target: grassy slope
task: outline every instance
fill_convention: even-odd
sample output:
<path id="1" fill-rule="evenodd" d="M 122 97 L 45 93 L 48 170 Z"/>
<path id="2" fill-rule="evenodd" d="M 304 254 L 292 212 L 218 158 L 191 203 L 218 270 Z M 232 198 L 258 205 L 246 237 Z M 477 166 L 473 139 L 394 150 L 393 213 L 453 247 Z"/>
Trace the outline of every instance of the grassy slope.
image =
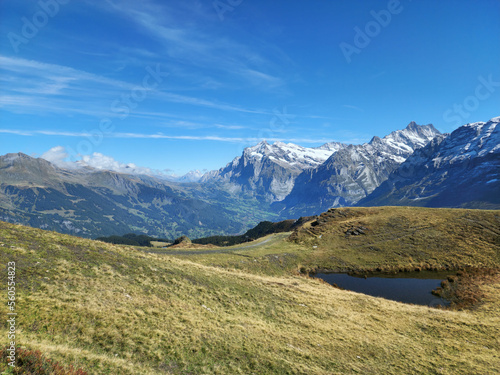
<path id="1" fill-rule="evenodd" d="M 307 223 L 299 230 L 291 234 L 291 241 L 284 241 L 287 234 L 268 236 L 271 240 L 258 248 L 239 250 L 244 245 L 231 247 L 234 253 L 190 255 L 190 259 L 206 265 L 220 266 L 239 269 L 258 274 L 279 275 L 289 274 L 301 267 L 310 271 L 321 269 L 354 271 L 381 269 L 391 271 L 422 269 L 455 269 L 465 267 L 491 267 L 495 268 L 500 266 L 500 211 L 467 210 L 463 209 L 442 209 L 411 207 L 377 207 L 375 208 L 349 208 L 335 209 L 321 215 L 316 226 Z M 346 236 L 347 230 L 359 227 L 367 228 L 364 235 Z"/>
<path id="2" fill-rule="evenodd" d="M 259 247 L 239 250 L 245 256 L 228 254 L 202 255 L 187 258 L 143 253 L 129 247 L 111 245 L 0 222 L 0 260 L 3 267 L 9 261 L 17 261 L 18 329 L 20 343 L 42 351 L 52 358 L 80 366 L 95 374 L 154 374 L 158 373 L 243 374 L 293 373 L 314 374 L 354 373 L 375 374 L 385 373 L 488 374 L 499 368 L 500 332 L 500 284 L 482 286 L 487 302 L 471 311 L 443 311 L 420 306 L 407 305 L 336 289 L 317 280 L 296 276 L 286 276 L 286 271 L 297 267 L 297 261 L 312 261 L 317 254 L 329 260 L 333 255 L 324 256 L 335 241 L 329 239 L 330 229 L 323 231 L 324 244 L 313 250 L 310 245 L 319 239 L 305 232 L 299 234 L 301 244 L 280 241 L 279 236 Z M 479 258 L 478 262 L 498 265 L 498 258 L 486 244 L 469 236 L 468 243 Z M 373 258 L 355 257 L 352 250 L 346 262 L 372 265 Z M 486 223 L 495 218 L 496 212 L 484 213 L 462 212 L 481 216 L 481 222 Z M 373 230 L 376 216 L 364 215 L 363 222 Z M 2 344 L 6 341 L 6 325 L 2 325 L 0 336 Z M 5 292 L 0 299 L 2 314 L 6 313 Z M 339 243 L 337 258 L 343 255 L 343 243 Z M 1 282 L 6 284 L 6 271 L 2 269 Z M 446 211 L 443 220 L 449 216 L 462 217 Z M 391 263 L 387 254 L 379 259 Z M 470 257 L 461 257 L 456 262 L 468 261 Z M 444 260 L 451 256 L 447 253 L 438 258 Z M 294 259 L 288 263 L 279 261 L 283 259 Z M 278 276 L 266 276 L 266 271 Z"/>
<path id="3" fill-rule="evenodd" d="M 435 209 L 411 207 L 376 207 L 374 208 L 359 208 L 333 209 L 321 215 L 315 226 L 308 225 L 292 235 L 292 240 L 309 248 L 315 246 L 314 255 L 306 261 L 309 267 L 336 269 L 371 269 L 379 267 L 387 270 L 448 268 L 453 269 L 464 267 L 498 267 L 500 263 L 500 211 L 490 211 L 455 209 Z M 350 229 L 363 227 L 364 235 L 345 235 Z"/>

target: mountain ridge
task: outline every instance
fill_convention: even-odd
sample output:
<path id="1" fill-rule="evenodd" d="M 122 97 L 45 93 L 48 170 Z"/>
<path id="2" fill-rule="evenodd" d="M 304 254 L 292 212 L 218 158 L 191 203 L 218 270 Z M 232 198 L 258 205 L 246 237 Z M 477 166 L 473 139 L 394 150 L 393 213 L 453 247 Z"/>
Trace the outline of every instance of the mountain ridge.
<path id="1" fill-rule="evenodd" d="M 286 198 L 282 202 L 274 204 L 274 209 L 279 212 L 282 219 L 321 213 L 332 207 L 350 206 L 368 195 L 386 179 L 393 170 L 418 148 L 422 147 L 440 133 L 433 125 L 421 125 L 411 122 L 405 129 L 394 131 L 382 138 L 374 137 L 370 142 L 359 145 L 350 145 L 333 154 L 322 164 L 316 168 L 302 173 L 297 179 L 294 187 Z"/>
<path id="2" fill-rule="evenodd" d="M 486 122 L 469 123 L 460 127 L 451 133 L 437 137 L 426 146 L 417 150 L 389 176 L 387 180 L 376 189 L 371 195 L 360 201 L 358 205 L 402 205 L 439 207 L 475 207 L 480 203 L 486 208 L 500 208 L 500 117 L 496 117 Z"/>
<path id="3" fill-rule="evenodd" d="M 224 189 L 233 193 L 246 193 L 274 205 L 275 208 L 284 206 L 276 202 L 285 201 L 296 188 L 303 196 L 303 189 L 300 185 L 309 182 L 305 176 L 309 173 L 314 174 L 314 169 L 320 169 L 334 156 L 347 150 L 358 150 L 371 147 L 383 153 L 382 145 L 389 149 L 382 156 L 391 159 L 396 163 L 402 163 L 416 147 L 421 147 L 436 135 L 441 133 L 430 124 L 421 126 L 412 121 L 404 129 L 394 131 L 382 138 L 374 136 L 371 141 L 362 145 L 350 145 L 338 142 L 330 142 L 318 147 L 308 148 L 289 143 L 277 142 L 271 145 L 267 142 L 263 141 L 254 146 L 245 148 L 240 156 L 235 158 L 223 168 L 206 173 L 200 181 L 204 183 L 220 183 Z M 381 182 L 378 178 L 373 182 L 377 187 Z M 350 154 L 350 158 L 358 158 L 359 155 Z M 300 214 L 308 215 L 309 213 L 305 211 Z M 298 180 L 299 187 L 295 187 Z M 343 157 L 349 158 L 348 154 Z"/>
<path id="4" fill-rule="evenodd" d="M 330 142 L 314 148 L 309 148 L 290 143 L 276 142 L 271 145 L 265 140 L 254 146 L 245 148 L 240 156 L 235 158 L 223 168 L 206 173 L 201 179 L 201 183 L 214 182 L 223 183 L 228 191 L 243 191 L 263 196 L 266 201 L 271 202 L 283 200 L 292 189 L 295 178 L 305 170 L 321 164 L 332 154 L 345 147 L 345 144 L 338 142 Z"/>
<path id="5" fill-rule="evenodd" d="M 63 168 L 41 158 L 37 159 L 22 153 L 0 155 L 0 220 L 9 221 L 86 237 L 93 237 L 127 233 L 140 233 L 165 238 L 175 238 L 181 235 L 194 237 L 240 234 L 262 221 L 295 219 L 318 214 L 334 207 L 361 205 L 422 205 L 454 207 L 487 208 L 500 207 L 495 197 L 500 190 L 499 162 L 500 142 L 498 123 L 500 116 L 489 121 L 464 125 L 450 134 L 440 134 L 431 124 L 421 126 L 412 121 L 403 129 L 394 131 L 382 138 L 376 136 L 360 146 L 331 142 L 311 149 L 290 143 L 263 141 L 245 150 L 224 167 L 204 174 L 201 182 L 176 182 L 158 176 L 134 173 L 130 174 L 80 165 L 73 168 Z M 456 194 L 474 197 L 467 202 L 457 200 Z M 441 175 L 461 171 L 452 179 Z M 452 192 L 455 186 L 461 186 L 461 193 Z M 442 184 L 448 178 L 452 185 Z M 476 186 L 471 190 L 466 186 Z"/>
<path id="6" fill-rule="evenodd" d="M 201 235 L 217 234 L 221 232 L 235 234 L 245 229 L 245 225 L 234 219 L 242 215 L 217 202 L 200 199 L 174 183 L 160 180 L 150 176 L 125 174 L 107 170 L 99 170 L 91 168 L 63 169 L 45 160 L 20 153 L 0 156 L 0 220 L 8 221 L 85 237 L 94 237 L 119 233 L 136 232 L 174 238 L 180 234 Z"/>

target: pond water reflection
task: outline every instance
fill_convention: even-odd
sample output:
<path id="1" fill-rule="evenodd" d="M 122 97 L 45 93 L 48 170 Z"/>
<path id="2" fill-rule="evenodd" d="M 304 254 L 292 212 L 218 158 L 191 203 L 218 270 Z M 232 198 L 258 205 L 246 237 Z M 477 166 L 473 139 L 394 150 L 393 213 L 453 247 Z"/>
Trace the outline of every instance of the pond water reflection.
<path id="1" fill-rule="evenodd" d="M 344 289 L 401 302 L 421 305 L 432 306 L 440 305 L 445 306 L 449 305 L 449 302 L 439 297 L 432 295 L 431 291 L 437 288 L 450 272 L 439 272 L 425 271 L 423 272 L 418 272 L 400 273 L 393 275 L 382 274 L 362 276 L 352 276 L 345 273 L 318 273 L 312 276 L 322 279 L 332 285 L 334 284 Z"/>

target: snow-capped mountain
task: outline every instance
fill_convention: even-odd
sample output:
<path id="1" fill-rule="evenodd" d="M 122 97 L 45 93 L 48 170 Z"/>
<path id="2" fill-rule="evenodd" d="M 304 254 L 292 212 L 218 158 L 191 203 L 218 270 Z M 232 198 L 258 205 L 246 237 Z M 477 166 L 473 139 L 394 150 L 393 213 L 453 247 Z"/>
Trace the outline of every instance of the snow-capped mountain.
<path id="1" fill-rule="evenodd" d="M 282 218 L 295 218 L 317 214 L 332 207 L 356 205 L 413 205 L 439 207 L 500 208 L 500 116 L 488 121 L 464 125 L 450 134 L 441 134 L 431 125 L 419 126 L 412 122 L 405 129 L 396 131 L 382 138 L 374 137 L 370 142 L 360 145 L 328 143 L 320 147 L 310 148 L 278 142 L 271 145 L 264 141 L 247 149 L 224 168 L 204 174 L 201 183 L 183 183 L 167 181 L 165 176 L 148 176 L 126 167 L 127 174 L 86 165 L 63 164 L 66 169 L 42 158 L 37 159 L 21 153 L 0 156 L 0 219 L 88 237 L 138 231 L 158 236 L 173 237 L 180 234 L 197 235 L 235 233 L 279 213 Z M 198 178 L 198 171 L 188 178 Z"/>
<path id="2" fill-rule="evenodd" d="M 285 198 L 293 188 L 296 177 L 305 170 L 319 166 L 333 154 L 347 146 L 341 143 L 333 142 L 314 148 L 308 148 L 289 143 L 277 142 L 271 145 L 264 140 L 255 146 L 246 148 L 240 156 L 236 158 L 224 168 L 206 173 L 200 182 L 220 182 L 225 184 L 227 189 L 233 192 L 239 191 L 265 197 L 264 199 L 269 202 L 279 201 Z"/>
<path id="3" fill-rule="evenodd" d="M 163 180 L 182 183 L 192 183 L 199 182 L 204 175 L 204 173 L 198 170 L 192 170 L 185 174 L 180 176 L 174 174 L 168 175 L 164 175 L 164 174 L 154 176 L 156 177 Z"/>
<path id="4" fill-rule="evenodd" d="M 282 202 L 274 204 L 274 208 L 282 213 L 282 217 L 295 217 L 320 213 L 332 207 L 352 205 L 368 195 L 384 181 L 388 178 L 389 174 L 393 171 L 413 153 L 415 149 L 425 146 L 430 141 L 441 133 L 431 125 L 418 126 L 415 122 L 411 122 L 405 129 L 392 132 L 383 138 L 375 137 L 368 143 L 360 145 L 349 145 L 332 154 L 326 161 L 314 169 L 303 172 L 296 180 L 294 187 L 290 193 Z"/>
<path id="5" fill-rule="evenodd" d="M 359 205 L 412 205 L 436 207 L 467 207 L 500 208 L 500 117 L 496 117 L 487 122 L 480 122 L 464 125 L 448 135 L 437 137 L 424 148 L 419 149 L 394 171 L 384 183 L 365 199 L 359 202 Z"/>
<path id="6" fill-rule="evenodd" d="M 203 176 L 205 174 L 198 170 L 193 170 L 180 177 L 177 181 L 182 182 L 198 182 Z"/>

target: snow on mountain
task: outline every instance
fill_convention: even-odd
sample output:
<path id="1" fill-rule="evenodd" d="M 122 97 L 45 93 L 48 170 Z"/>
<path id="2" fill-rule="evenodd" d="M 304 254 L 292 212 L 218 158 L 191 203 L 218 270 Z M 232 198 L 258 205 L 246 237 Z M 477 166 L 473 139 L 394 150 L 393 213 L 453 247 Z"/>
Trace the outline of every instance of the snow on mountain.
<path id="1" fill-rule="evenodd" d="M 425 147 L 417 150 L 389 176 L 387 180 L 370 195 L 365 199 L 359 202 L 360 205 L 416 205 L 423 206 L 474 207 L 478 206 L 496 208 L 500 208 L 500 117 L 496 117 L 487 122 L 470 123 L 459 128 L 450 134 L 437 137 Z"/>
<path id="2" fill-rule="evenodd" d="M 444 141 L 441 147 L 440 153 L 433 159 L 435 167 L 447 164 L 451 164 L 478 157 L 483 157 L 490 153 L 500 153 L 500 128 L 498 125 L 500 121 L 500 117 L 496 117 L 487 122 L 481 122 L 471 123 L 463 126 L 452 133 L 453 136 Z"/>
<path id="3" fill-rule="evenodd" d="M 384 143 L 388 145 L 394 154 L 399 155 L 406 155 L 410 154 L 417 148 L 423 147 L 439 133 L 432 124 L 421 126 L 412 121 L 405 129 L 395 131 L 386 136 L 382 139 Z"/>
<path id="4" fill-rule="evenodd" d="M 266 157 L 278 164 L 286 168 L 297 168 L 301 170 L 318 166 L 328 159 L 332 154 L 345 146 L 344 144 L 332 142 L 316 148 L 307 148 L 291 143 L 276 142 L 271 145 L 264 140 L 255 146 L 244 149 L 244 155 L 249 160 L 261 160 Z"/>
<path id="5" fill-rule="evenodd" d="M 182 183 L 188 183 L 199 182 L 200 180 L 204 175 L 204 173 L 198 170 L 193 170 L 181 176 L 173 176 L 175 175 L 165 177 L 165 179 Z"/>
<path id="6" fill-rule="evenodd" d="M 82 155 L 80 160 L 74 161 L 69 161 L 69 155 L 65 148 L 61 146 L 55 146 L 40 156 L 40 158 L 50 162 L 60 168 L 72 170 L 89 171 L 93 171 L 97 170 L 102 171 L 111 171 L 119 173 L 135 175 L 153 175 L 157 173 L 149 168 L 138 166 L 133 163 L 122 163 L 110 156 L 105 155 L 101 153 L 95 152 L 89 155 Z"/>
<path id="7" fill-rule="evenodd" d="M 299 214 L 309 214 L 311 207 L 329 208 L 333 206 L 351 205 L 366 196 L 384 181 L 393 170 L 418 148 L 423 146 L 440 133 L 431 125 L 420 126 L 412 122 L 404 129 L 393 132 L 383 138 L 375 137 L 368 143 L 361 145 L 350 145 L 334 142 L 313 148 L 307 148 L 295 144 L 278 142 L 270 144 L 265 141 L 244 150 L 241 156 L 236 158 L 224 168 L 206 173 L 201 179 L 201 183 L 217 182 L 224 185 L 226 190 L 232 193 L 244 193 L 263 198 L 270 203 L 281 202 L 285 204 L 274 204 L 277 210 L 289 210 L 296 206 L 305 206 Z"/>
<path id="8" fill-rule="evenodd" d="M 337 142 L 328 143 L 319 147 L 311 148 L 304 147 L 291 143 L 276 142 L 272 145 L 264 140 L 258 144 L 244 149 L 242 155 L 236 158 L 224 168 L 206 173 L 202 178 L 200 182 L 222 182 L 226 184 L 227 190 L 234 192 L 241 191 L 256 195 L 263 195 L 267 201 L 278 201 L 284 199 L 294 186 L 295 178 L 306 169 L 314 168 L 320 165 L 334 153 L 347 146 Z"/>
<path id="9" fill-rule="evenodd" d="M 279 204 L 275 204 L 275 209 L 281 211 L 283 217 L 305 216 L 322 212 L 332 207 L 352 205 L 369 194 L 388 178 L 389 174 L 394 170 L 412 154 L 414 150 L 424 146 L 435 137 L 441 133 L 431 125 L 418 126 L 415 122 L 411 122 L 405 129 L 392 132 L 383 138 L 375 137 L 368 143 L 360 145 L 349 145 L 332 154 L 326 161 L 314 169 L 303 173 L 297 178 L 293 189 L 287 197 Z"/>

